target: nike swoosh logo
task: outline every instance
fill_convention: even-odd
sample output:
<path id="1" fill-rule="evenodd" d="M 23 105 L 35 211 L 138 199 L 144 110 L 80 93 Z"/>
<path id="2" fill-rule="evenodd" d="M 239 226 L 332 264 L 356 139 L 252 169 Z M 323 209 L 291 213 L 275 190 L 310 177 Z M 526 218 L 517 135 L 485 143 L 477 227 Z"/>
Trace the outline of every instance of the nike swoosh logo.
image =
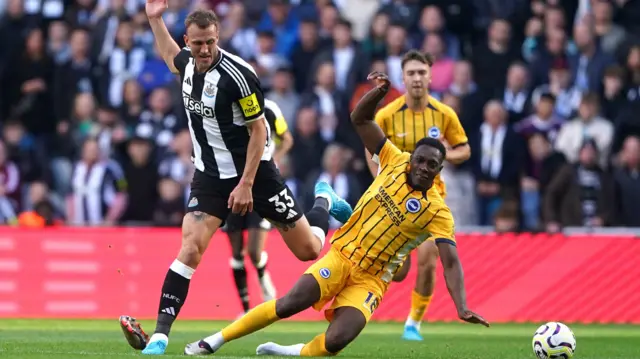
<path id="1" fill-rule="evenodd" d="M 400 138 L 405 137 L 407 136 L 407 133 L 398 133 L 397 132 L 396 137 L 402 137 Z"/>

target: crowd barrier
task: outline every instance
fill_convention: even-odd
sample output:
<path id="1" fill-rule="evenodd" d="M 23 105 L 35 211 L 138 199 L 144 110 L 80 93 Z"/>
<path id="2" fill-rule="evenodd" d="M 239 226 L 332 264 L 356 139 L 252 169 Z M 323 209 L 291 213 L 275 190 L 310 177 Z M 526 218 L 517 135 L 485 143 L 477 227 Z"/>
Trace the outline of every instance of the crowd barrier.
<path id="1" fill-rule="evenodd" d="M 493 322 L 559 321 L 576 322 L 640 323 L 640 243 L 634 236 L 596 235 L 458 234 L 458 248 L 464 268 L 469 306 Z M 64 228 L 41 230 L 33 230 L 2 228 L 0 232 L 0 317 L 29 318 L 116 318 L 123 313 L 142 318 L 155 318 L 163 278 L 180 245 L 180 232 L 176 229 L 113 228 L 87 229 Z M 180 316 L 189 319 L 235 319 L 241 311 L 229 266 L 230 248 L 225 235 L 217 232 L 193 279 L 188 300 Z M 289 252 L 277 232 L 271 232 L 266 248 L 270 258 L 269 270 L 279 293 L 285 293 L 309 264 L 300 262 Z M 394 283 L 377 310 L 374 319 L 381 321 L 402 321 L 406 318 L 416 270 L 415 261 L 409 276 L 403 283 Z M 427 317 L 432 321 L 450 321 L 458 319 L 439 267 L 436 294 Z M 252 306 L 260 302 L 260 293 L 254 269 L 247 261 Z M 324 317 L 311 309 L 294 318 L 298 320 L 320 320 Z"/>

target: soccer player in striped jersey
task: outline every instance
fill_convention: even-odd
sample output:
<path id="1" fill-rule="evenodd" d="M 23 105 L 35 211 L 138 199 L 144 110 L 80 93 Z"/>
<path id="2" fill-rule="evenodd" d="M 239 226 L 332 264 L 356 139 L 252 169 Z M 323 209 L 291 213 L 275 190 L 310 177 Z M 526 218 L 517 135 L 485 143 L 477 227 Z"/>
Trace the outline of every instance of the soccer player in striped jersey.
<path id="1" fill-rule="evenodd" d="M 412 49 L 404 55 L 401 63 L 406 93 L 378 111 L 375 118 L 376 123 L 380 126 L 388 139 L 402 151 L 413 152 L 421 138 L 427 137 L 442 140 L 447 148 L 446 160 L 451 163 L 458 164 L 468 160 L 471 154 L 467 136 L 454 110 L 429 95 L 428 86 L 431 80 L 431 66 L 433 62 L 431 56 Z M 418 248 L 418 272 L 415 286 L 411 298 L 411 310 L 406 321 L 402 338 L 406 340 L 422 340 L 420 333 L 420 324 L 431 302 L 435 287 L 435 280 L 438 251 L 434 243 L 427 241 Z M 446 197 L 446 187 L 440 175 L 434 179 L 434 185 L 443 199 Z M 378 165 L 369 160 L 369 166 L 373 176 L 377 175 Z"/>
<path id="2" fill-rule="evenodd" d="M 248 312 L 250 305 L 250 301 L 244 257 L 245 250 L 244 229 L 248 231 L 248 240 L 247 251 L 250 259 L 257 271 L 259 283 L 261 287 L 263 301 L 273 300 L 276 296 L 276 289 L 267 270 L 268 258 L 267 252 L 263 250 L 267 235 L 271 227 L 269 222 L 255 212 L 249 212 L 243 216 L 239 214 L 231 213 L 226 220 L 225 231 L 228 235 L 232 250 L 232 256 L 230 263 L 236 287 L 244 313 Z M 281 158 L 288 153 L 293 144 L 293 137 L 289 131 L 287 123 L 279 106 L 273 101 L 265 98 L 265 116 L 272 130 L 272 138 L 277 146 L 272 147 L 274 161 L 278 163 Z"/>
<path id="3" fill-rule="evenodd" d="M 160 294 L 157 322 L 154 334 L 149 339 L 137 322 L 131 316 L 121 315 L 119 322 L 129 344 L 136 349 L 143 349 L 142 354 L 164 355 L 172 326 L 186 300 L 191 279 L 207 248 L 212 237 L 230 213 L 245 214 L 254 210 L 277 228 L 288 247 L 298 259 L 305 261 L 316 259 L 322 250 L 329 224 L 330 215 L 344 223 L 352 212 L 351 206 L 336 195 L 329 185 L 318 189 L 313 207 L 305 215 L 273 162 L 271 148 L 273 144 L 270 135 L 271 129 L 264 115 L 265 104 L 263 92 L 255 70 L 244 60 L 218 47 L 219 33 L 219 20 L 213 11 L 201 9 L 194 10 L 185 20 L 186 33 L 184 39 L 188 47 L 181 49 L 172 38 L 161 16 L 168 7 L 167 0 L 146 0 L 146 11 L 160 54 L 171 71 L 180 76 L 183 101 L 193 145 L 193 160 L 195 168 L 187 209 L 182 225 L 182 242 L 177 256 L 167 271 Z"/>
<path id="4" fill-rule="evenodd" d="M 369 77 L 377 82 L 377 86 L 363 97 L 351 115 L 352 122 L 365 145 L 381 167 L 377 177 L 359 201 L 351 217 L 332 237 L 330 251 L 306 271 L 290 291 L 282 298 L 259 305 L 244 316 L 215 334 L 185 346 L 185 355 L 199 355 L 215 353 L 223 344 L 259 330 L 281 319 L 290 317 L 310 307 L 320 310 L 331 302 L 324 315 L 331 323 L 326 332 L 317 336 L 308 343 L 285 346 L 273 343 L 262 344 L 257 349 L 258 355 L 293 356 L 335 356 L 358 336 L 382 301 L 391 281 L 404 279 L 409 267 L 409 253 L 425 241 L 435 242 L 440 252 L 446 282 L 460 319 L 468 322 L 490 326 L 484 318 L 467 309 L 463 272 L 456 248 L 453 217 L 433 184 L 436 177 L 441 171 L 447 150 L 439 140 L 427 137 L 419 140 L 413 153 L 402 152 L 388 140 L 373 118 L 376 106 L 389 90 L 388 76 L 373 72 Z"/>

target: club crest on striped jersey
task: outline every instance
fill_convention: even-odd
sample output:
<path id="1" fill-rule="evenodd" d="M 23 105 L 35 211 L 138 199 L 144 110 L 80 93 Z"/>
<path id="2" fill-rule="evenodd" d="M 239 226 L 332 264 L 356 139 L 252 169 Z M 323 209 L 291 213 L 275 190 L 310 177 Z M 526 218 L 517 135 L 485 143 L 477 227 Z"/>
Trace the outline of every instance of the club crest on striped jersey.
<path id="1" fill-rule="evenodd" d="M 410 198 L 406 203 L 405 208 L 406 206 L 407 211 L 411 213 L 416 213 L 420 211 L 421 209 L 421 204 L 419 200 L 414 198 Z"/>
<path id="2" fill-rule="evenodd" d="M 429 127 L 428 134 L 429 137 L 439 139 L 441 134 L 440 130 L 438 127 L 434 126 L 430 128 Z"/>
<path id="3" fill-rule="evenodd" d="M 215 95 L 217 91 L 217 89 L 213 84 L 213 83 L 207 81 L 205 85 L 203 93 L 208 98 L 213 98 Z"/>

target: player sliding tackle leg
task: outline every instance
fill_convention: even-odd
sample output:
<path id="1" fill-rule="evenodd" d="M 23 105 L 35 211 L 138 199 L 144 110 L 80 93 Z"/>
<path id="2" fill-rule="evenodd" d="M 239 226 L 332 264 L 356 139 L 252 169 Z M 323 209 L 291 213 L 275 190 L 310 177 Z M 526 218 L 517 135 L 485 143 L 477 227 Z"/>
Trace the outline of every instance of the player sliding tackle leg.
<path id="1" fill-rule="evenodd" d="M 310 307 L 320 310 L 331 301 L 326 317 L 331 323 L 325 333 L 317 336 L 307 343 L 284 346 L 273 343 L 265 343 L 257 348 L 257 354 L 285 356 L 335 356 L 358 336 L 380 303 L 391 281 L 402 280 L 408 271 L 410 252 L 426 240 L 435 242 L 440 253 L 446 283 L 461 320 L 489 326 L 483 318 L 467 309 L 463 273 L 456 247 L 453 222 L 450 212 L 433 186 L 433 180 L 440 173 L 447 149 L 437 139 L 425 138 L 419 141 L 413 154 L 403 153 L 387 140 L 373 118 L 376 107 L 388 90 L 389 82 L 386 75 L 374 73 L 369 77 L 378 81 L 378 86 L 366 94 L 356 107 L 351 117 L 356 130 L 367 148 L 378 160 L 382 170 L 360 200 L 349 220 L 333 235 L 329 252 L 306 271 L 290 291 L 282 298 L 259 305 L 244 316 L 215 334 L 185 346 L 185 355 L 202 355 L 214 353 L 226 343 L 257 331 L 281 319 L 290 317 Z"/>
<path id="2" fill-rule="evenodd" d="M 182 244 L 177 257 L 169 267 L 161 289 L 155 333 L 149 339 L 135 320 L 129 316 L 120 316 L 120 325 L 130 345 L 136 349 L 144 349 L 143 354 L 157 355 L 165 353 L 171 328 L 186 301 L 191 279 L 213 235 L 230 212 L 243 215 L 254 210 L 277 227 L 290 250 L 299 260 L 308 261 L 318 258 L 324 244 L 330 214 L 340 221 L 347 221 L 352 211 L 348 203 L 337 197 L 328 185 L 320 186 L 316 193 L 318 198 L 312 209 L 305 216 L 265 149 L 273 144 L 267 140 L 269 132 L 264 114 L 265 103 L 260 82 L 251 66 L 239 58 L 217 47 L 219 36 L 219 20 L 212 11 L 197 9 L 187 16 L 185 41 L 189 48 L 180 49 L 169 33 L 161 15 L 167 7 L 167 0 L 147 0 L 146 12 L 161 55 L 172 72 L 181 76 L 183 98 L 194 145 L 194 162 L 196 169 L 192 183 L 189 204 L 182 225 Z M 236 155 L 223 144 L 227 141 L 242 153 L 246 152 L 245 158 Z M 216 96 L 215 83 L 224 89 L 224 95 Z M 212 129 L 216 121 L 224 131 Z"/>

